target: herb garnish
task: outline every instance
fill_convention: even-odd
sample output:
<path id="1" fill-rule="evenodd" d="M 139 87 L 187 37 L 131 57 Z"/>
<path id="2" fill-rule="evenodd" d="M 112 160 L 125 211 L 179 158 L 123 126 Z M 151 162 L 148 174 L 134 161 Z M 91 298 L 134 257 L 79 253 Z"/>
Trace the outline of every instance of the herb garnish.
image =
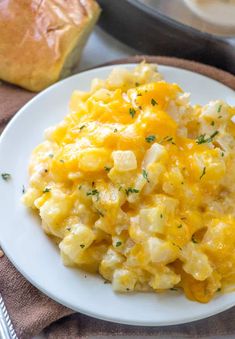
<path id="1" fill-rule="evenodd" d="M 178 291 L 178 289 L 176 288 L 170 288 L 171 291 Z"/>
<path id="2" fill-rule="evenodd" d="M 144 178 L 144 180 L 145 178 L 148 183 L 151 182 L 149 180 L 147 171 L 144 169 L 143 168 L 142 174 Z"/>
<path id="3" fill-rule="evenodd" d="M 48 157 L 53 158 L 54 156 L 54 154 L 50 153 L 48 156 Z"/>
<path id="4" fill-rule="evenodd" d="M 138 190 L 134 188 L 129 188 L 125 190 L 127 196 L 129 196 L 130 193 L 139 193 L 139 190 Z"/>
<path id="5" fill-rule="evenodd" d="M 80 246 L 82 249 L 86 246 L 84 244 L 80 244 Z"/>
<path id="6" fill-rule="evenodd" d="M 158 105 L 157 101 L 156 100 L 152 98 L 151 101 L 152 106 Z"/>
<path id="7" fill-rule="evenodd" d="M 3 180 L 8 181 L 11 179 L 11 175 L 8 173 L 2 173 L 1 176 Z"/>
<path id="8" fill-rule="evenodd" d="M 26 193 L 25 192 L 25 186 L 23 184 L 22 189 L 22 194 Z"/>
<path id="9" fill-rule="evenodd" d="M 211 126 L 214 126 L 215 124 L 215 122 L 213 120 L 211 123 Z"/>
<path id="10" fill-rule="evenodd" d="M 46 187 L 43 191 L 43 193 L 47 193 L 51 191 L 51 188 Z"/>
<path id="11" fill-rule="evenodd" d="M 222 108 L 222 106 L 221 104 L 218 108 L 217 112 L 220 113 Z"/>
<path id="12" fill-rule="evenodd" d="M 206 167 L 204 167 L 202 173 L 200 177 L 200 181 L 202 178 L 206 173 Z"/>
<path id="13" fill-rule="evenodd" d="M 85 125 L 83 125 L 80 127 L 79 128 L 80 131 L 87 126 Z"/>
<path id="14" fill-rule="evenodd" d="M 122 244 L 122 242 L 121 241 L 117 241 L 115 245 L 117 247 L 121 246 Z"/>
<path id="15" fill-rule="evenodd" d="M 118 132 L 117 128 L 115 128 L 114 131 L 114 133 Z"/>
<path id="16" fill-rule="evenodd" d="M 150 143 L 155 141 L 156 139 L 157 138 L 153 135 L 150 135 L 145 138 L 146 142 Z"/>
<path id="17" fill-rule="evenodd" d="M 132 117 L 133 119 L 136 113 L 135 109 L 134 108 L 130 108 L 129 111 L 129 112 Z"/>
<path id="18" fill-rule="evenodd" d="M 176 227 L 178 228 L 182 228 L 183 225 L 181 224 Z"/>
<path id="19" fill-rule="evenodd" d="M 108 172 L 112 169 L 109 167 L 105 166 L 104 168 L 106 172 Z"/>
<path id="20" fill-rule="evenodd" d="M 93 189 L 93 190 L 87 192 L 86 195 L 89 196 L 95 196 L 96 194 L 97 198 L 98 201 L 99 197 L 99 191 L 97 189 Z"/>
<path id="21" fill-rule="evenodd" d="M 206 138 L 205 139 L 206 134 L 203 134 L 199 136 L 198 137 L 196 141 L 197 144 L 200 144 L 212 142 L 214 137 L 219 133 L 219 131 L 215 131 L 210 137 Z"/>

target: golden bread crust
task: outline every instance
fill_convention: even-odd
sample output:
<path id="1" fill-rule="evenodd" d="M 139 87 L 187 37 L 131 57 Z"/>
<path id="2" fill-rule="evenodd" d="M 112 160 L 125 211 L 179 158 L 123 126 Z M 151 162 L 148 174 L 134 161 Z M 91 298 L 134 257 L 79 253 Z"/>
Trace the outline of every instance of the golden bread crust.
<path id="1" fill-rule="evenodd" d="M 84 45 L 84 41 L 98 17 L 100 12 L 99 5 L 93 0 L 2 0 L 0 4 L 0 79 L 16 84 L 33 91 L 39 91 L 45 88 L 59 79 L 63 68 L 69 55 L 78 44 Z"/>

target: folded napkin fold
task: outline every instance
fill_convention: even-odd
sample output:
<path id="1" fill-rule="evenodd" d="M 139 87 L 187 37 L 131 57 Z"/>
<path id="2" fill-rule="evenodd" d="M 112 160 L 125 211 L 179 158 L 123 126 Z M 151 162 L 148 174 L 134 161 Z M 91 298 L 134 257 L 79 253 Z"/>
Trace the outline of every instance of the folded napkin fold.
<path id="1" fill-rule="evenodd" d="M 116 324 L 92 318 L 75 312 L 55 302 L 43 294 L 34 287 L 19 273 L 5 256 L 0 257 L 0 290 L 16 331 L 19 338 L 23 339 L 30 338 L 43 330 L 47 338 L 54 339 L 67 338 L 71 339 L 93 337 L 97 338 L 104 336 L 135 336 L 142 337 L 146 336 L 161 337 L 167 336 L 173 338 L 189 338 L 214 336 L 223 335 L 235 335 L 235 307 L 221 314 L 196 322 L 183 325 L 179 325 L 164 327 L 141 327 Z M 138 62 L 142 60 L 149 62 L 173 66 L 194 71 L 219 81 L 235 90 L 235 76 L 210 66 L 190 61 L 167 57 L 141 56 L 137 56 L 111 62 L 111 64 Z M 10 119 L 28 100 L 32 98 L 35 94 L 13 86 L 5 84 L 0 84 L 0 131 Z"/>

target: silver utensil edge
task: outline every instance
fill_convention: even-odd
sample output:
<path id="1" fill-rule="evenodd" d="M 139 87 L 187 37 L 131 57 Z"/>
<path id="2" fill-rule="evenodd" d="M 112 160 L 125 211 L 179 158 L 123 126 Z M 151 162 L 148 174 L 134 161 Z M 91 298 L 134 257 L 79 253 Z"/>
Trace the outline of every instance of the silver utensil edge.
<path id="1" fill-rule="evenodd" d="M 0 339 L 18 339 L 9 315 L 2 297 L 1 292 L 0 294 Z"/>

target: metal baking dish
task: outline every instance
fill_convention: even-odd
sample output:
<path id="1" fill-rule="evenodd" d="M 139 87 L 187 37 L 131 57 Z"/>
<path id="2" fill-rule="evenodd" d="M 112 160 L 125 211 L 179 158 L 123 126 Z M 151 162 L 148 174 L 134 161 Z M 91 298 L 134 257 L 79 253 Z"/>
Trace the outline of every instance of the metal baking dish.
<path id="1" fill-rule="evenodd" d="M 216 66 L 235 74 L 235 26 L 231 29 L 227 27 L 217 25 L 213 23 L 207 22 L 194 13 L 186 5 L 184 0 L 97 0 L 103 9 L 99 24 L 102 28 L 126 44 L 145 54 L 154 55 L 161 55 L 172 56 L 194 60 Z"/>

